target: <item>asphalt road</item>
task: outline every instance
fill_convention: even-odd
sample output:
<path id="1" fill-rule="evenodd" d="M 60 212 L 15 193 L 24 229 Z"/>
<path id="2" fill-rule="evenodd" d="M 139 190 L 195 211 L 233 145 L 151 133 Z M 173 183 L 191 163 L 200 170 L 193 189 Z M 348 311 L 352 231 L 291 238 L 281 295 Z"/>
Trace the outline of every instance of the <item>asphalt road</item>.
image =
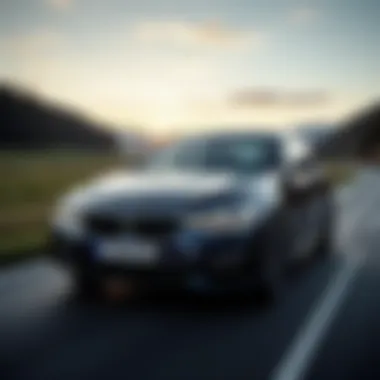
<path id="1" fill-rule="evenodd" d="M 142 300 L 118 305 L 80 301 L 75 297 L 66 274 L 47 260 L 37 260 L 0 272 L 0 378 L 4 380 L 109 379 L 155 380 L 160 379 L 271 379 L 275 380 L 318 379 L 326 380 L 380 378 L 379 354 L 380 350 L 380 304 L 378 300 L 380 292 L 380 263 L 377 257 L 380 245 L 380 172 L 368 169 L 358 176 L 351 186 L 338 194 L 339 221 L 337 230 L 336 253 L 330 258 L 305 267 L 286 283 L 278 303 L 270 309 L 260 309 L 251 301 L 173 296 L 160 299 Z"/>

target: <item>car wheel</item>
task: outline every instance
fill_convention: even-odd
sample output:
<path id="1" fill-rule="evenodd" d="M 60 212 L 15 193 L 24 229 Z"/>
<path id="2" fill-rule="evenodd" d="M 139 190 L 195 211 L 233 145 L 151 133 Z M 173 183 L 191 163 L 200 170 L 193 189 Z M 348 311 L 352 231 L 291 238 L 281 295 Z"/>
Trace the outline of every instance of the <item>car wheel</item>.
<path id="1" fill-rule="evenodd" d="M 286 270 L 287 262 L 289 255 L 289 231 L 287 231 L 286 215 L 284 211 L 274 219 L 270 225 L 263 232 L 260 237 L 258 246 L 255 247 L 260 251 L 260 256 L 255 270 L 256 282 L 256 297 L 259 304 L 267 306 L 274 303 L 283 288 L 284 275 Z"/>
<path id="2" fill-rule="evenodd" d="M 260 305 L 269 305 L 273 303 L 277 299 L 279 291 L 281 287 L 282 275 L 282 271 L 280 265 L 273 259 L 269 260 L 263 260 L 263 263 L 261 263 L 258 274 L 258 280 L 256 290 L 256 296 L 257 300 Z"/>
<path id="3" fill-rule="evenodd" d="M 326 212 L 321 222 L 319 239 L 315 251 L 315 258 L 325 258 L 331 255 L 333 250 L 334 234 L 334 209 L 332 201 L 328 200 L 326 203 Z"/>

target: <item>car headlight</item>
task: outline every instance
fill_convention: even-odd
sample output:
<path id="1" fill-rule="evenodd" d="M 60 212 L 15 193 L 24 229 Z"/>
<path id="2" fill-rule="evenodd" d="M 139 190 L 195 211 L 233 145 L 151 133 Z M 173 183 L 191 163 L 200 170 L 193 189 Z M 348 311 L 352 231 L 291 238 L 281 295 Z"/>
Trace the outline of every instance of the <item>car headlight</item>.
<path id="1" fill-rule="evenodd" d="M 51 223 L 52 228 L 70 237 L 76 238 L 82 236 L 83 232 L 83 220 L 82 205 L 83 199 L 82 192 L 78 191 L 73 191 L 61 200 L 53 212 Z"/>
<path id="2" fill-rule="evenodd" d="M 184 226 L 185 228 L 212 232 L 236 232 L 241 231 L 245 229 L 249 226 L 253 216 L 244 211 L 238 210 L 216 210 L 214 211 L 197 213 L 190 216 L 186 219 Z"/>
<path id="3" fill-rule="evenodd" d="M 82 220 L 79 211 L 72 207 L 62 206 L 57 209 L 53 218 L 52 223 L 53 228 L 62 233 L 71 237 L 77 238 L 81 236 L 83 232 L 83 227 Z"/>

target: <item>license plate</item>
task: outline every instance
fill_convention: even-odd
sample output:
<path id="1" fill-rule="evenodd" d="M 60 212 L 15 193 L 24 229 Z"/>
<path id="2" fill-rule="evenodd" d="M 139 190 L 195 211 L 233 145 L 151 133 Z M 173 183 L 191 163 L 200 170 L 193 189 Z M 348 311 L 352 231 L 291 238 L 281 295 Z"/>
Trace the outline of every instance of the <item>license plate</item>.
<path id="1" fill-rule="evenodd" d="M 99 242 L 96 248 L 96 255 L 99 261 L 118 264 L 150 264 L 155 263 L 158 259 L 158 251 L 157 246 L 152 243 L 141 241 L 134 239 L 122 239 L 124 240 Z"/>

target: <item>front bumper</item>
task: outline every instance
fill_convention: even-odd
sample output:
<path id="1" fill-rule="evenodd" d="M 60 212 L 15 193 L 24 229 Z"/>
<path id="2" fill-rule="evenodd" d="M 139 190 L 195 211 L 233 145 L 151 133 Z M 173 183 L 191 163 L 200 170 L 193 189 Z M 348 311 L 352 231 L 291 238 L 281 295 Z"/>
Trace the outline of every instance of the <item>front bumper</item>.
<path id="1" fill-rule="evenodd" d="M 132 263 L 110 264 L 96 258 L 94 254 L 94 239 L 90 237 L 75 241 L 71 240 L 57 231 L 53 231 L 50 238 L 49 250 L 52 256 L 60 261 L 70 268 L 90 271 L 101 276 L 113 274 L 131 277 L 146 283 L 174 284 L 178 285 L 183 284 L 205 287 L 216 283 L 235 282 L 247 260 L 247 246 L 248 236 L 244 233 L 223 236 L 191 234 L 176 235 L 159 243 L 160 253 L 157 262 L 152 265 L 137 265 Z"/>

